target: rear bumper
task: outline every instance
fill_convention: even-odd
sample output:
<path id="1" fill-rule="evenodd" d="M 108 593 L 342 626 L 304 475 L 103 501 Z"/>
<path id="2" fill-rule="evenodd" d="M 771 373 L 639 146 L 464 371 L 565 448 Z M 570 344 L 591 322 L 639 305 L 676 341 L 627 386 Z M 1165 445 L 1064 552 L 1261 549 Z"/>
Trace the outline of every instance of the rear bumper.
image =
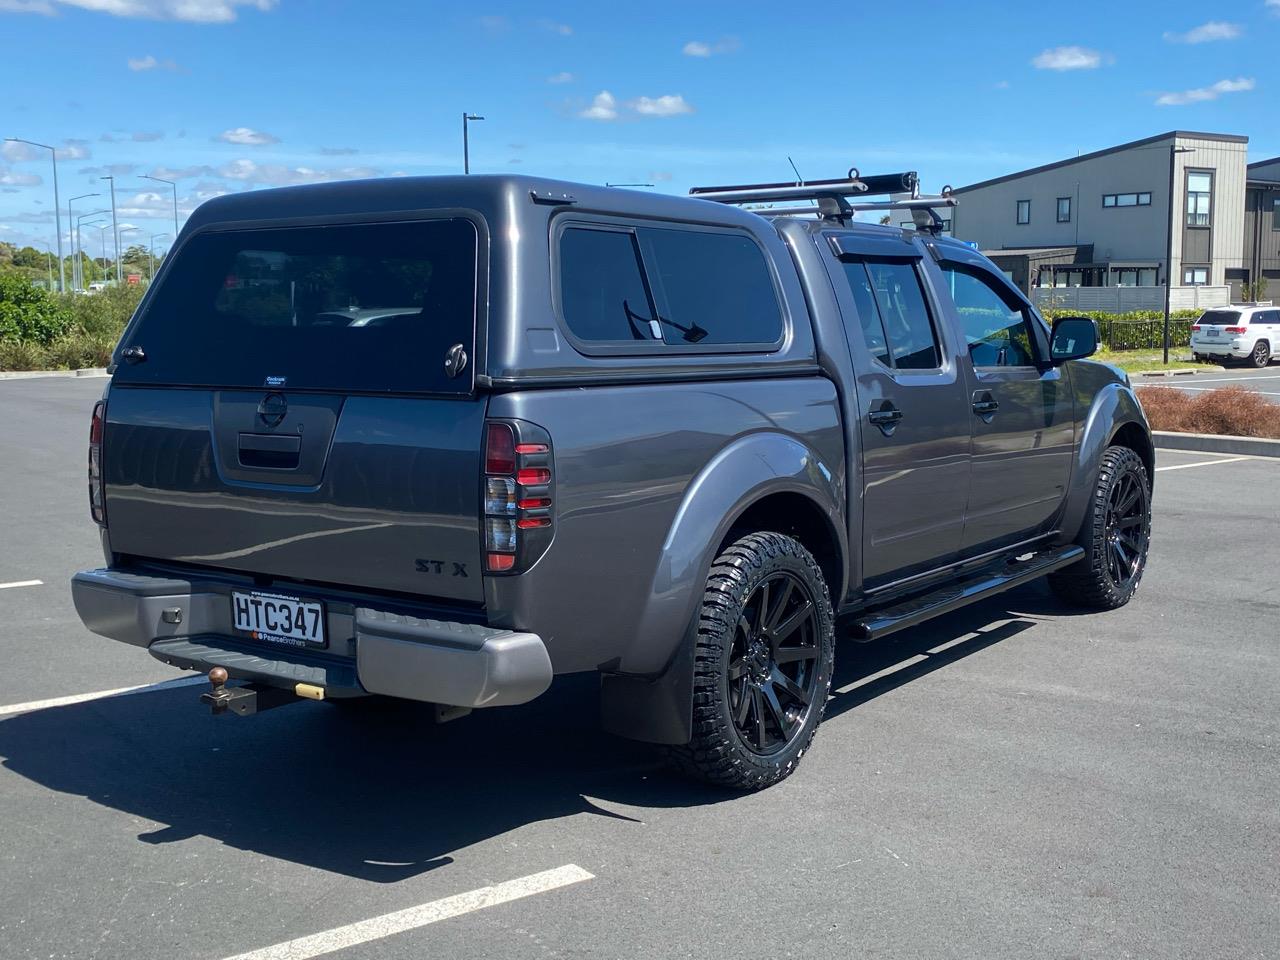
<path id="1" fill-rule="evenodd" d="M 1254 347 L 1253 343 L 1237 345 L 1233 343 L 1219 342 L 1214 343 L 1198 342 L 1193 338 L 1190 344 L 1193 353 L 1206 356 L 1229 357 L 1237 359 L 1244 359 L 1250 356 Z"/>
<path id="2" fill-rule="evenodd" d="M 148 649 L 155 657 L 173 665 L 204 671 L 220 665 L 234 678 L 292 687 L 300 681 L 324 687 L 327 695 L 338 697 L 370 693 L 420 701 L 470 707 L 509 705 L 530 701 L 549 687 L 553 671 L 544 643 L 538 635 L 473 624 L 428 619 L 357 607 L 349 613 L 328 613 L 330 649 L 340 648 L 345 655 L 277 649 L 242 639 L 232 633 L 230 604 L 226 587 L 191 580 L 146 576 L 107 568 L 77 573 L 72 580 L 72 595 L 78 614 L 88 629 L 105 637 Z"/>

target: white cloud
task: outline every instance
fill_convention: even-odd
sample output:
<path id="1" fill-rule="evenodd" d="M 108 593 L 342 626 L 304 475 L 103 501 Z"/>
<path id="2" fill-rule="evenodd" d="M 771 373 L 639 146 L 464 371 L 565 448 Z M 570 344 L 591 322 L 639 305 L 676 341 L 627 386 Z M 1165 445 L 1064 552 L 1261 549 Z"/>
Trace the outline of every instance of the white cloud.
<path id="1" fill-rule="evenodd" d="M 47 152 L 25 143 L 14 141 L 5 141 L 0 146 L 0 157 L 12 163 L 36 160 L 42 157 L 47 158 Z"/>
<path id="2" fill-rule="evenodd" d="M 717 55 L 733 52 L 739 49 L 741 44 L 738 38 L 734 36 L 724 36 L 714 43 L 698 40 L 691 40 L 682 47 L 683 55 L 700 58 L 707 58 Z"/>
<path id="3" fill-rule="evenodd" d="M 661 182 L 670 181 L 673 179 L 673 175 L 669 172 L 661 171 L 657 171 L 653 172 L 650 172 L 647 179 L 652 182 Z"/>
<path id="4" fill-rule="evenodd" d="M 590 106 L 579 113 L 580 118 L 599 121 L 611 121 L 617 119 L 618 114 L 616 98 L 608 91 L 604 89 L 594 97 Z"/>
<path id="5" fill-rule="evenodd" d="M 1206 87 L 1162 94 L 1156 100 L 1154 104 L 1164 106 L 1174 106 L 1216 100 L 1223 94 L 1250 91 L 1255 88 L 1255 80 L 1241 77 L 1234 80 L 1225 79 Z"/>
<path id="6" fill-rule="evenodd" d="M 1280 15 L 1280 0 L 1265 0 L 1265 5 L 1274 15 Z"/>
<path id="7" fill-rule="evenodd" d="M 137 131 L 131 134 L 131 139 L 135 142 L 153 142 L 163 139 L 164 133 L 160 131 Z"/>
<path id="8" fill-rule="evenodd" d="M 64 146 L 57 150 L 58 158 L 65 160 L 77 160 L 90 158 L 91 154 L 87 140 L 79 139 L 68 139 L 63 142 Z"/>
<path id="9" fill-rule="evenodd" d="M 674 95 L 665 95 L 654 98 L 646 97 L 639 97 L 629 102 L 628 106 L 637 113 L 644 116 L 667 117 L 693 113 L 695 109 L 679 94 Z"/>
<path id="10" fill-rule="evenodd" d="M 1031 61 L 1036 68 L 1062 71 L 1097 68 L 1101 64 L 1102 56 L 1098 51 L 1078 46 L 1064 46 L 1044 50 Z"/>
<path id="11" fill-rule="evenodd" d="M 217 174 L 228 179 L 268 186 L 282 186 L 365 178 L 376 176 L 379 171 L 370 167 L 346 167 L 334 169 L 318 169 L 300 166 L 296 167 L 268 164 L 260 164 L 248 159 L 238 159 L 218 169 Z"/>
<path id="12" fill-rule="evenodd" d="M 177 71 L 181 68 L 173 59 L 160 60 L 149 54 L 141 58 L 127 58 L 127 65 L 130 70 L 136 72 L 143 72 L 158 69 L 170 71 Z"/>
<path id="13" fill-rule="evenodd" d="M 34 174 L 12 172 L 8 167 L 0 166 L 0 185 L 8 187 L 18 187 L 37 186 L 43 183 L 42 177 Z"/>
<path id="14" fill-rule="evenodd" d="M 212 167 L 205 165 L 194 165 L 181 168 L 169 168 L 165 166 L 159 166 L 150 171 L 150 175 L 161 179 L 174 181 L 196 177 L 215 175 L 216 171 Z"/>
<path id="15" fill-rule="evenodd" d="M 59 7 L 70 7 L 127 18 L 180 21 L 198 23 L 222 23 L 237 20 L 239 7 L 252 7 L 262 12 L 271 11 L 278 0 L 0 0 L 0 11 L 52 14 Z"/>
<path id="16" fill-rule="evenodd" d="M 1196 44 L 1215 41 L 1235 39 L 1241 35 L 1242 31 L 1239 25 L 1223 21 L 1211 21 L 1183 33 L 1166 32 L 1162 35 L 1166 41 L 1178 43 Z"/>
<path id="17" fill-rule="evenodd" d="M 572 73 L 566 71 L 562 71 L 548 77 L 546 82 L 552 84 L 564 84 L 573 82 L 575 78 Z"/>
<path id="18" fill-rule="evenodd" d="M 219 141 L 240 145 L 262 145 L 278 143 L 279 139 L 271 134 L 246 127 L 238 127 L 224 131 L 215 138 Z"/>
<path id="19" fill-rule="evenodd" d="M 557 34 L 563 36 L 569 36 L 573 34 L 573 28 L 569 25 L 545 19 L 538 20 L 538 25 L 543 29 Z"/>

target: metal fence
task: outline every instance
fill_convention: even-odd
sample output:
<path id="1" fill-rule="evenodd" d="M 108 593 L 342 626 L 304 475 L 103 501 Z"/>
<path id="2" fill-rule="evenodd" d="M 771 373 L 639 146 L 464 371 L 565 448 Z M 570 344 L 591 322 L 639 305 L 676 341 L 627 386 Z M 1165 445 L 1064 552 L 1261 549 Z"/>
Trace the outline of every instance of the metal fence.
<path id="1" fill-rule="evenodd" d="M 1123 313 L 1140 310 L 1163 310 L 1165 291 L 1163 286 L 1148 287 L 1038 287 L 1033 289 L 1033 301 L 1040 309 L 1092 311 Z M 1174 286 L 1170 294 L 1170 310 L 1200 309 L 1230 305 L 1230 286 Z"/>

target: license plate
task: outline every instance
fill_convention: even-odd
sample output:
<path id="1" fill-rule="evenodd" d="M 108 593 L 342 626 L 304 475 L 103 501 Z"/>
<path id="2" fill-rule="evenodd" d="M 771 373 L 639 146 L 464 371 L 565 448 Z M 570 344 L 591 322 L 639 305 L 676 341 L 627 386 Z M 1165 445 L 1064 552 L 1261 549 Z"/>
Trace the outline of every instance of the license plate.
<path id="1" fill-rule="evenodd" d="M 233 591 L 231 595 L 233 626 L 236 631 L 250 635 L 253 639 L 297 647 L 324 647 L 326 643 L 324 628 L 324 611 L 321 603 L 304 601 L 298 598 L 258 592 L 244 593 Z"/>
<path id="2" fill-rule="evenodd" d="M 1209 327 L 1205 332 L 1206 337 L 1211 338 L 1217 338 L 1220 334 L 1220 329 L 1213 327 Z"/>

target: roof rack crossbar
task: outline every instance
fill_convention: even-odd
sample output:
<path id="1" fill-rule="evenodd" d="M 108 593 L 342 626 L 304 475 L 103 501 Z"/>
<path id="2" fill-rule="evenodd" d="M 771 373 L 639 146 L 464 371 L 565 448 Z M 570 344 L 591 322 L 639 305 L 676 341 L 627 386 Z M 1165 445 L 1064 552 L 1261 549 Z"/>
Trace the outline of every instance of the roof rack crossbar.
<path id="1" fill-rule="evenodd" d="M 919 177 L 913 170 L 902 173 L 863 177 L 856 168 L 851 168 L 846 178 L 841 179 L 798 182 L 695 187 L 689 191 L 691 196 L 728 204 L 737 204 L 811 200 L 816 202 L 818 212 L 825 218 L 850 219 L 858 207 L 847 198 L 906 193 L 913 197 L 918 196 Z"/>

